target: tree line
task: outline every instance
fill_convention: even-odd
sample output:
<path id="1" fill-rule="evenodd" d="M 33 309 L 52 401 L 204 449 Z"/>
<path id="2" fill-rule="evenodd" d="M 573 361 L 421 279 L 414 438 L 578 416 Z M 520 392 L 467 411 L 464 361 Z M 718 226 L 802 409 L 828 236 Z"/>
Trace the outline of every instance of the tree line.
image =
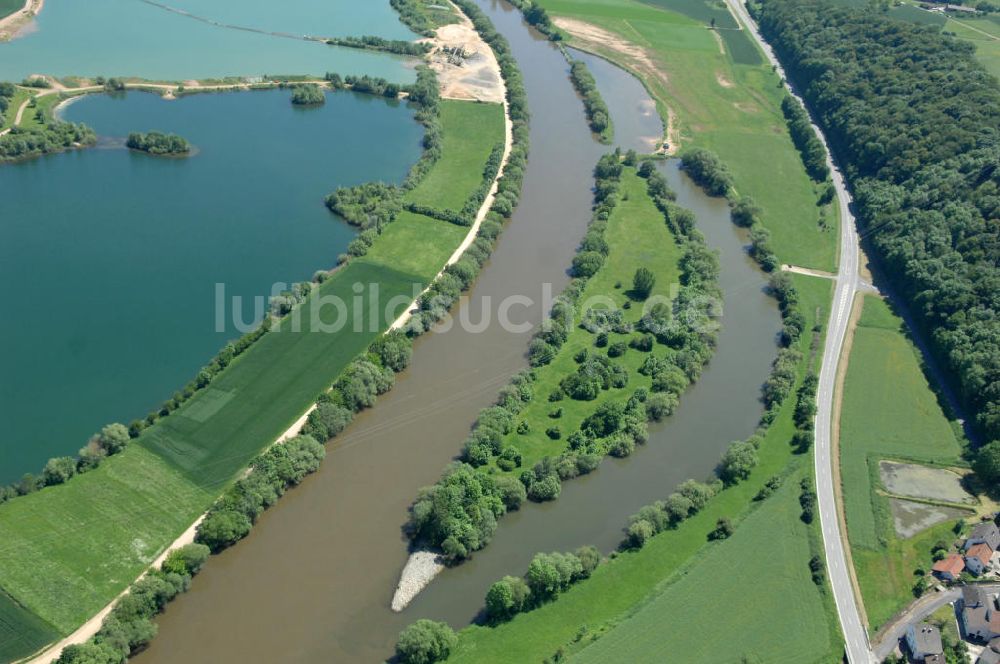
<path id="1" fill-rule="evenodd" d="M 1000 214 L 1000 89 L 973 56 L 974 47 L 933 27 L 916 25 L 863 10 L 831 6 L 810 0 L 767 0 L 756 10 L 762 30 L 800 88 L 841 161 L 854 191 L 862 230 L 885 272 L 927 336 L 932 349 L 948 369 L 986 444 L 1000 440 L 1000 337 L 996 334 L 1000 301 L 1000 259 L 995 222 Z"/>
<path id="2" fill-rule="evenodd" d="M 575 88 L 582 98 L 590 126 L 593 132 L 601 136 L 601 141 L 607 143 L 611 141 L 610 131 L 611 127 L 609 110 L 600 94 L 593 76 L 583 61 L 577 60 L 570 60 L 570 78 Z"/>
<path id="3" fill-rule="evenodd" d="M 429 52 L 431 48 L 430 44 L 403 40 L 392 40 L 370 35 L 365 35 L 360 37 L 351 37 L 353 36 L 329 38 L 325 40 L 328 45 L 378 51 L 410 56 L 422 56 Z"/>

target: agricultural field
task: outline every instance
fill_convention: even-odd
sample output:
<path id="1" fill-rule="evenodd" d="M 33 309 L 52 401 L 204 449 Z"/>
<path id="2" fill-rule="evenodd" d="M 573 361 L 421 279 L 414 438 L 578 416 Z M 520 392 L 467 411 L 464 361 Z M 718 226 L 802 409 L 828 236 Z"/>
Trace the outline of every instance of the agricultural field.
<path id="1" fill-rule="evenodd" d="M 993 76 L 1000 78 L 1000 18 L 995 15 L 979 18 L 952 17 L 950 14 L 943 30 L 954 33 L 958 37 L 971 43 L 976 47 L 976 57 Z"/>
<path id="2" fill-rule="evenodd" d="M 741 535 L 743 519 L 753 519 L 753 497 L 773 475 L 790 477 L 808 465 L 808 457 L 796 455 L 789 443 L 793 433 L 794 398 L 788 400 L 769 430 L 759 452 L 759 462 L 748 480 L 718 493 L 701 512 L 649 540 L 642 549 L 618 554 L 614 559 L 598 567 L 590 579 L 573 586 L 553 602 L 494 627 L 473 625 L 460 632 L 458 647 L 448 662 L 477 662 L 539 661 L 553 656 L 559 648 L 568 653 L 576 652 L 596 637 L 623 623 L 638 607 L 654 601 L 675 579 L 700 568 L 699 557 L 724 546 L 707 544 L 706 537 L 721 516 L 729 518 L 738 526 L 730 544 L 752 534 Z M 802 592 L 810 613 L 809 633 L 802 637 L 829 647 L 825 653 L 814 647 L 815 661 L 837 661 L 841 652 L 832 598 L 820 593 L 808 578 L 808 554 L 802 561 L 807 587 Z M 808 326 L 827 319 L 832 288 L 828 280 L 792 274 Z M 803 335 L 799 345 L 805 357 L 799 368 L 799 379 L 805 376 L 809 355 L 810 335 Z M 802 535 L 789 549 L 804 552 L 814 540 Z M 684 620 L 683 614 L 697 610 L 695 604 L 678 607 L 671 621 Z M 707 593 L 699 597 L 701 604 L 715 606 L 719 594 Z M 713 650 L 705 662 L 720 661 Z M 761 629 L 774 629 L 773 620 L 762 624 Z M 794 479 L 785 479 L 791 488 L 798 485 Z M 633 657 L 652 656 L 636 651 Z M 724 640 L 712 639 L 718 645 Z"/>
<path id="3" fill-rule="evenodd" d="M 443 100 L 440 102 L 441 124 L 448 129 L 444 132 L 441 158 L 425 179 L 404 198 L 407 202 L 457 211 L 461 210 L 468 197 L 481 183 L 484 165 L 493 148 L 504 140 L 503 106 L 499 104 Z"/>
<path id="4" fill-rule="evenodd" d="M 197 518 L 258 453 L 287 429 L 339 375 L 392 321 L 441 268 L 469 229 L 407 212 L 388 228 L 365 257 L 351 261 L 316 289 L 317 297 L 310 297 L 174 413 L 159 420 L 121 453 L 95 470 L 0 506 L 0 589 L 65 635 L 95 613 L 137 577 L 156 556 Z M 478 164 L 465 166 L 476 176 L 462 181 L 461 201 L 479 184 L 488 150 L 504 137 L 502 123 L 491 125 L 491 133 L 462 131 L 463 125 L 451 126 L 451 119 L 469 117 L 458 107 L 443 116 L 443 129 L 452 146 L 435 165 L 427 178 L 441 177 L 437 171 L 454 172 L 449 159 L 469 160 L 468 154 L 477 154 Z M 338 308 L 324 303 L 334 296 L 349 305 L 340 330 L 314 334 L 309 330 L 314 320 L 333 327 L 338 321 Z M 371 288 L 355 296 L 354 284 L 378 284 L 381 309 L 374 320 L 368 317 Z M 28 633 L 38 621 L 24 611 L 15 631 Z M 501 107 L 449 101 L 447 106 L 463 105 L 501 115 Z M 383 308 L 394 295 L 399 300 L 391 312 Z M 354 317 L 354 301 L 361 302 L 362 318 Z M 479 151 L 462 144 L 466 137 Z"/>
<path id="5" fill-rule="evenodd" d="M 744 31 L 726 27 L 737 23 L 721 4 L 706 0 L 542 0 L 544 6 L 558 23 L 560 18 L 586 22 L 607 34 L 591 38 L 570 37 L 571 44 L 604 56 L 637 74 L 657 101 L 661 117 L 672 117 L 671 139 L 681 147 L 699 146 L 714 150 L 732 170 L 739 193 L 750 194 L 763 209 L 762 224 L 771 231 L 774 250 L 783 262 L 829 271 L 835 270 L 838 216 L 833 206 L 818 207 L 819 187 L 808 178 L 799 155 L 791 141 L 780 106 L 783 93 L 779 81 Z M 641 48 L 645 57 L 637 58 L 631 44 Z M 714 15 L 718 30 L 710 30 L 707 25 Z"/>
<path id="6" fill-rule="evenodd" d="M 681 252 L 667 226 L 662 213 L 655 207 L 646 192 L 646 181 L 626 168 L 621 177 L 621 199 L 611 216 L 605 236 L 611 251 L 602 268 L 589 280 L 580 302 L 596 297 L 610 297 L 620 306 L 629 299 L 625 292 L 631 287 L 634 272 L 643 265 L 656 273 L 656 284 L 649 297 L 670 296 L 670 286 L 678 282 L 679 274 L 677 265 Z M 516 474 L 532 466 L 543 457 L 561 453 L 567 447 L 565 436 L 580 429 L 581 422 L 603 403 L 614 400 L 625 401 L 639 385 L 649 388 L 652 379 L 637 372 L 648 354 L 630 349 L 618 360 L 631 374 L 625 388 L 604 390 L 593 401 L 580 401 L 568 398 L 552 404 L 545 397 L 558 388 L 561 379 L 577 371 L 576 353 L 584 349 L 594 349 L 594 334 L 576 325 L 556 357 L 549 365 L 537 369 L 533 388 L 537 397 L 529 403 L 519 415 L 519 419 L 528 422 L 529 434 L 510 433 L 504 442 L 517 448 L 523 456 L 522 468 L 511 471 Z M 642 316 L 642 305 L 624 311 L 626 321 L 634 323 Z M 545 432 L 554 425 L 564 433 L 561 440 L 550 440 Z M 631 339 L 633 335 L 609 333 L 609 344 Z M 563 414 L 558 419 L 550 416 L 557 410 Z"/>
<path id="7" fill-rule="evenodd" d="M 921 366 L 919 355 L 902 330 L 902 322 L 879 297 L 864 296 L 862 313 L 853 341 L 845 383 L 840 428 L 841 479 L 848 535 L 870 624 L 874 630 L 912 598 L 913 570 L 917 566 L 930 564 L 930 546 L 937 538 L 938 527 L 909 541 L 898 541 L 893 529 L 888 499 L 882 495 L 878 464 L 883 459 L 905 460 L 941 466 L 961 464 L 962 445 L 930 386 Z"/>
<path id="8" fill-rule="evenodd" d="M 796 664 L 839 662 L 835 616 L 829 610 L 830 599 L 812 580 L 808 562 L 812 556 L 809 526 L 800 520 L 799 482 L 810 473 L 806 459 L 799 459 L 798 470 L 787 476 L 781 488 L 749 514 L 731 538 L 709 546 L 697 556 L 694 563 L 653 598 L 572 659 L 580 664 L 588 664 L 612 661 L 662 662 L 664 653 L 684 653 L 685 662 L 737 662 L 742 657 L 759 662 Z M 794 629 L 788 622 L 788 615 L 795 615 Z M 725 638 L 710 638 L 712 634 L 725 634 Z M 775 628 L 780 629 L 781 637 L 776 639 Z M 713 602 L 704 602 L 705 597 L 715 598 Z"/>
<path id="9" fill-rule="evenodd" d="M 35 652 L 45 645 L 58 638 L 59 634 L 54 628 L 20 606 L 4 593 L 0 592 L 0 661 L 15 661 Z"/>

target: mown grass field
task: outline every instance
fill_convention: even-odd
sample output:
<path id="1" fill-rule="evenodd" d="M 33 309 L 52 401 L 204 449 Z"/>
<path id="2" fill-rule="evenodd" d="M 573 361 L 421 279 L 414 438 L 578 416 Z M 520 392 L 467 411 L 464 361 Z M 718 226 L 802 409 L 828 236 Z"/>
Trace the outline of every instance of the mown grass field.
<path id="1" fill-rule="evenodd" d="M 20 606 L 4 593 L 0 591 L 0 661 L 15 661 L 33 653 L 60 636 L 58 631 L 30 612 Z"/>
<path id="2" fill-rule="evenodd" d="M 826 227 L 821 229 L 818 191 L 806 174 L 800 158 L 792 143 L 779 105 L 783 94 L 776 74 L 765 64 L 756 47 L 741 30 L 707 30 L 707 21 L 720 10 L 719 5 L 701 0 L 541 0 L 551 15 L 586 21 L 644 49 L 663 76 L 649 73 L 647 67 L 605 44 L 570 43 L 593 50 L 639 74 L 658 103 L 661 116 L 667 118 L 667 107 L 676 114 L 682 148 L 699 145 L 713 150 L 731 167 L 739 192 L 751 195 L 764 210 L 761 221 L 772 233 L 774 249 L 783 262 L 831 271 L 835 269 L 838 232 L 838 221 L 834 210 L 828 206 Z"/>
<path id="3" fill-rule="evenodd" d="M 285 431 L 339 375 L 349 362 L 379 335 L 438 271 L 469 229 L 418 215 L 405 214 L 383 234 L 365 257 L 353 261 L 320 286 L 310 298 L 174 413 L 147 430 L 122 453 L 64 485 L 51 487 L 0 505 L 0 588 L 63 633 L 68 633 L 110 601 L 207 508 L 224 487 L 246 467 L 248 461 Z M 485 140 L 481 134 L 469 140 L 493 143 L 502 139 L 502 126 Z M 378 308 L 369 314 L 373 283 L 378 286 Z M 447 154 L 434 168 L 451 169 Z M 330 302 L 337 299 L 345 304 L 343 312 Z M 395 296 L 399 296 L 391 311 L 384 307 Z M 29 630 L 33 623 L 26 617 L 22 629 Z M 315 322 L 330 326 L 321 332 Z M 476 169 L 478 186 L 482 163 Z M 356 283 L 365 286 L 357 296 Z M 334 330 L 338 320 L 347 323 Z"/>
<path id="4" fill-rule="evenodd" d="M 641 551 L 624 553 L 597 569 L 591 579 L 575 585 L 555 601 L 495 627 L 471 626 L 461 631 L 458 647 L 448 662 L 477 663 L 536 662 L 553 656 L 559 647 L 571 652 L 585 646 L 587 637 L 577 641 L 577 636 L 585 626 L 587 634 L 601 634 L 628 618 L 637 606 L 654 600 L 677 575 L 689 574 L 700 567 L 700 558 L 719 546 L 707 544 L 706 537 L 720 517 L 728 517 L 738 524 L 737 535 L 743 530 L 740 520 L 749 513 L 755 495 L 771 476 L 785 474 L 809 464 L 807 456 L 796 456 L 789 444 L 794 430 L 792 419 L 795 399 L 789 399 L 774 422 L 760 450 L 760 462 L 747 481 L 721 492 L 698 514 L 650 540 Z M 751 606 L 756 598 L 768 598 L 766 606 L 773 606 L 773 596 L 799 591 L 809 607 L 809 630 L 793 637 L 814 644 L 811 661 L 839 661 L 841 649 L 832 599 L 815 591 L 811 581 L 806 581 L 814 594 L 785 587 L 784 582 L 768 586 L 775 579 L 759 578 L 760 582 L 747 589 Z M 808 324 L 827 319 L 832 289 L 829 280 L 793 275 Z M 675 606 L 672 614 L 663 616 L 657 634 L 668 639 L 671 625 L 687 620 L 686 616 L 703 605 L 723 608 L 736 598 L 708 591 L 689 604 Z M 785 633 L 800 630 L 796 615 L 787 611 L 779 615 L 754 611 L 746 620 L 759 620 L 755 628 L 773 634 L 781 629 L 781 636 L 773 641 L 780 644 L 790 637 Z M 727 646 L 728 632 L 703 626 L 699 633 L 718 647 L 739 648 L 738 642 Z M 799 368 L 799 379 L 805 375 L 809 356 L 810 335 L 804 335 L 800 343 L 805 356 Z M 715 650 L 703 659 L 684 657 L 684 662 L 712 664 L 722 661 Z M 722 608 L 711 623 L 714 628 L 730 615 Z M 630 657 L 651 656 L 664 653 L 657 648 L 654 652 L 631 652 Z M 807 537 L 800 537 L 790 550 L 800 552 Z M 717 576 L 722 577 L 727 571 L 716 567 Z M 806 567 L 809 555 L 800 562 Z M 737 629 L 754 629 L 748 624 Z M 664 486 L 664 498 L 670 490 Z M 777 543 L 785 547 L 784 538 Z"/>
<path id="5" fill-rule="evenodd" d="M 20 127 L 26 129 L 42 129 L 47 121 L 52 120 L 54 107 L 62 100 L 59 94 L 49 94 L 36 99 L 35 107 L 30 106 L 24 110 Z"/>
<path id="6" fill-rule="evenodd" d="M 810 470 L 804 456 L 779 490 L 748 515 L 732 537 L 718 544 L 706 546 L 686 572 L 631 615 L 573 658 L 573 663 L 592 664 L 617 661 L 657 663 L 670 660 L 669 654 L 681 655 L 684 662 L 738 662 L 744 655 L 771 664 L 829 663 L 837 660 L 825 594 L 812 580 L 808 562 L 813 555 L 809 542 L 809 527 L 800 519 L 799 482 Z M 794 627 L 785 622 L 794 615 Z"/>
<path id="7" fill-rule="evenodd" d="M 503 108 L 501 104 L 442 100 L 440 106 L 443 135 L 442 157 L 425 179 L 405 197 L 406 201 L 418 204 L 459 211 L 468 197 L 481 183 L 485 161 L 494 147 L 504 140 Z"/>
<path id="8" fill-rule="evenodd" d="M 869 295 L 864 297 L 862 314 L 854 337 L 845 384 L 840 424 L 841 479 L 848 535 L 870 624 L 875 629 L 912 598 L 913 572 L 916 553 L 911 549 L 923 547 L 924 566 L 928 565 L 930 545 L 936 537 L 927 542 L 922 535 L 907 543 L 899 542 L 894 534 L 888 500 L 876 492 L 881 485 L 877 464 L 882 459 L 905 459 L 943 465 L 959 463 L 962 446 L 923 373 L 918 352 L 902 332 L 902 322 L 879 297 Z"/>
<path id="9" fill-rule="evenodd" d="M 627 168 L 621 175 L 621 201 L 610 216 L 605 238 L 612 250 L 603 266 L 588 282 L 577 312 L 578 323 L 585 312 L 584 305 L 590 298 L 609 297 L 619 306 L 625 303 L 635 270 L 642 265 L 656 273 L 656 284 L 650 296 L 670 297 L 671 284 L 678 283 L 679 273 L 677 265 L 681 252 L 663 217 L 646 194 L 646 181 Z M 604 390 L 594 401 L 579 401 L 568 398 L 551 404 L 546 397 L 557 388 L 561 379 L 578 370 L 574 355 L 583 348 L 595 353 L 604 353 L 606 349 L 594 348 L 594 334 L 576 325 L 554 360 L 549 365 L 536 369 L 537 378 L 533 385 L 536 397 L 519 415 L 519 419 L 528 422 L 531 431 L 526 434 L 511 432 L 504 442 L 519 449 L 523 456 L 522 467 L 510 472 L 518 474 L 545 456 L 559 454 L 567 448 L 566 436 L 580 428 L 581 422 L 601 404 L 612 400 L 625 401 L 640 385 L 649 388 L 652 379 L 637 372 L 649 354 L 632 349 L 616 360 L 631 372 L 629 382 L 624 388 Z M 623 312 L 627 321 L 635 323 L 642 316 L 642 302 L 636 302 L 632 308 Z M 564 433 L 560 440 L 551 440 L 544 432 L 555 425 Z M 630 339 L 635 335 L 609 333 L 609 344 Z M 556 419 L 548 415 L 561 407 L 563 415 Z"/>
<path id="10" fill-rule="evenodd" d="M 958 37 L 971 43 L 976 47 L 976 57 L 993 76 L 1000 78 L 1000 18 L 994 16 L 971 18 L 949 15 L 948 19 L 944 26 L 944 30 L 952 32 Z"/>

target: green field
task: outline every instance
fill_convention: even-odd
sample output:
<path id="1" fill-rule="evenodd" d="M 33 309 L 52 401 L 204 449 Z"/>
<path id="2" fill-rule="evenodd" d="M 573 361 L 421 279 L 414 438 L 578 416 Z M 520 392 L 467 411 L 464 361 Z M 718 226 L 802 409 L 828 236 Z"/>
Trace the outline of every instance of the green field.
<path id="1" fill-rule="evenodd" d="M 415 292 L 429 282 L 461 241 L 468 229 L 419 215 L 403 214 L 384 233 L 365 257 L 354 260 L 315 290 L 314 294 L 179 409 L 150 428 L 128 448 L 93 471 L 0 506 L 0 588 L 63 633 L 70 632 L 124 589 L 157 555 L 201 514 L 252 458 L 290 426 L 336 378 L 343 369 L 406 307 Z M 370 284 L 377 284 L 381 312 L 369 316 Z M 491 135 L 469 138 L 479 145 L 502 140 L 502 125 Z M 445 117 L 444 135 L 467 135 L 447 124 L 450 115 Z M 330 301 L 335 296 L 347 305 L 343 317 Z M 446 154 L 430 174 L 451 168 Z M 398 295 L 396 306 L 388 312 L 383 307 Z M 367 286 L 355 297 L 354 284 Z M 315 321 L 330 327 L 318 332 Z M 347 324 L 333 330 L 339 319 Z M 22 629 L 33 628 L 29 620 Z"/>
<path id="2" fill-rule="evenodd" d="M 810 527 L 800 520 L 799 482 L 807 473 L 800 468 L 809 464 L 799 462 L 800 470 L 790 475 L 778 491 L 747 516 L 734 535 L 720 544 L 707 546 L 685 573 L 631 615 L 573 658 L 573 663 L 592 664 L 615 661 L 662 663 L 667 653 L 683 654 L 684 662 L 738 662 L 742 656 L 755 656 L 759 662 L 798 664 L 839 661 L 835 634 L 830 631 L 837 624 L 826 608 L 830 600 L 811 579 L 808 563 L 813 554 L 810 548 Z M 786 621 L 794 615 L 794 628 Z"/>
<path id="3" fill-rule="evenodd" d="M 919 355 L 902 330 L 902 322 L 879 297 L 865 296 L 863 310 L 853 341 L 844 390 L 840 434 L 841 478 L 848 535 L 870 624 L 874 630 L 912 598 L 915 547 L 923 549 L 923 566 L 929 565 L 929 549 L 936 537 L 918 536 L 910 542 L 901 542 L 895 538 L 887 499 L 877 493 L 880 483 L 877 464 L 882 458 L 902 459 L 941 465 L 959 464 L 962 446 L 922 371 Z"/>
<path id="4" fill-rule="evenodd" d="M 644 65 L 601 43 L 582 43 L 573 38 L 570 43 L 598 53 L 639 74 L 658 103 L 661 116 L 667 118 L 667 107 L 677 115 L 681 147 L 700 146 L 714 150 L 732 170 L 739 193 L 750 194 L 763 209 L 762 224 L 771 231 L 774 249 L 783 262 L 831 271 L 835 269 L 838 219 L 832 207 L 826 211 L 827 229 L 820 228 L 817 194 L 790 139 L 779 105 L 783 94 L 778 78 L 764 62 L 756 47 L 743 31 L 706 29 L 707 18 L 725 9 L 707 0 L 541 0 L 553 17 L 564 16 L 589 22 L 645 49 L 662 76 L 650 73 Z M 723 55 L 717 37 L 726 47 Z"/>
<path id="5" fill-rule="evenodd" d="M 20 606 L 4 593 L 0 592 L 0 661 L 14 661 L 32 654 L 59 637 L 59 632 L 29 611 Z"/>
<path id="6" fill-rule="evenodd" d="M 443 135 L 442 157 L 425 179 L 405 197 L 405 201 L 442 209 L 461 210 L 469 196 L 482 182 L 484 164 L 492 149 L 504 140 L 503 106 L 499 104 L 477 103 L 449 100 L 441 100 L 440 105 L 442 126 L 447 128 Z"/>
<path id="7" fill-rule="evenodd" d="M 602 634 L 631 615 L 637 607 L 656 598 L 670 582 L 699 568 L 701 557 L 720 547 L 706 544 L 706 534 L 713 530 L 717 519 L 724 516 L 737 522 L 750 511 L 753 497 L 769 478 L 808 465 L 808 458 L 794 455 L 789 444 L 794 428 L 792 417 L 795 399 L 789 399 L 772 425 L 760 451 L 760 462 L 747 481 L 721 492 L 698 514 L 650 540 L 640 551 L 620 554 L 612 561 L 597 568 L 591 579 L 573 586 L 557 600 L 496 627 L 472 626 L 461 631 L 458 648 L 448 662 L 537 662 L 553 656 L 558 649 L 577 650 L 586 642 L 576 638 L 584 627 L 588 634 Z M 810 580 L 807 588 L 792 591 L 809 604 L 809 633 L 800 636 L 815 644 L 812 661 L 838 661 L 841 651 L 831 599 L 818 593 Z M 827 319 L 832 289 L 829 280 L 792 275 L 808 325 Z M 778 624 L 774 615 L 760 629 L 781 630 L 783 640 L 800 626 L 791 624 L 797 617 L 785 612 Z M 773 579 L 763 579 L 751 590 L 767 597 L 785 591 L 783 583 L 768 589 Z M 669 624 L 678 624 L 694 611 L 705 610 L 694 604 L 677 606 Z M 724 606 L 733 598 L 708 592 L 698 598 L 707 606 Z M 727 639 L 724 631 L 702 632 L 720 648 Z M 722 661 L 712 652 L 703 660 L 684 658 L 684 662 L 712 664 Z M 739 560 L 732 561 L 733 569 L 744 569 L 748 577 L 756 571 Z M 802 537 L 788 547 L 792 552 L 802 551 L 808 538 Z M 809 334 L 799 341 L 808 359 Z M 668 627 L 661 623 L 658 634 L 667 639 Z M 805 359 L 800 367 L 800 378 L 806 373 Z M 715 569 L 718 576 L 726 574 L 726 569 Z M 808 555 L 800 564 L 807 565 Z M 670 488 L 664 487 L 664 498 Z"/>
<path id="8" fill-rule="evenodd" d="M 669 296 L 671 285 L 678 283 L 679 273 L 677 265 L 681 252 L 667 226 L 662 213 L 655 207 L 646 192 L 646 181 L 636 175 L 634 169 L 625 169 L 621 178 L 621 199 L 610 217 L 605 235 L 611 251 L 602 268 L 589 280 L 581 298 L 581 304 L 594 297 L 611 297 L 620 307 L 628 298 L 624 291 L 631 287 L 633 274 L 638 267 L 644 266 L 656 273 L 656 284 L 650 297 Z M 513 432 L 506 437 L 504 443 L 516 447 L 523 455 L 522 467 L 510 472 L 518 475 L 523 468 L 529 468 L 544 456 L 557 455 L 567 449 L 565 435 L 580 428 L 581 422 L 601 404 L 611 400 L 625 401 L 639 386 L 650 387 L 652 379 L 637 372 L 649 354 L 630 349 L 618 361 L 631 372 L 626 388 L 604 390 L 592 401 L 563 400 L 552 404 L 545 397 L 558 387 L 561 379 L 577 370 L 574 354 L 583 349 L 593 349 L 595 335 L 575 325 L 568 338 L 550 364 L 537 369 L 533 389 L 538 398 L 530 402 L 519 415 L 519 419 L 528 422 L 531 432 L 523 435 Z M 624 312 L 626 320 L 635 323 L 642 315 L 642 306 L 636 306 Z M 564 433 L 563 440 L 551 440 L 544 432 L 551 426 L 558 426 Z M 609 333 L 609 344 L 631 339 L 634 335 Z M 548 416 L 557 406 L 563 409 L 563 416 L 555 420 Z M 577 313 L 579 319 L 584 313 L 581 306 Z"/>
<path id="9" fill-rule="evenodd" d="M 986 17 L 968 18 L 950 15 L 943 29 L 952 32 L 958 37 L 971 43 L 976 47 L 976 57 L 994 77 L 1000 78 L 1000 17 L 993 15 Z"/>

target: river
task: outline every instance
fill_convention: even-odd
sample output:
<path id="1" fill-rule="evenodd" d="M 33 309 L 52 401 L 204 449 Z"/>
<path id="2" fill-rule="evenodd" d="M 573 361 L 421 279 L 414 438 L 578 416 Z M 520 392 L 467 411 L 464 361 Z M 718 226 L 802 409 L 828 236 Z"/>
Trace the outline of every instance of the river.
<path id="1" fill-rule="evenodd" d="M 367 74 L 405 83 L 412 80 L 415 60 L 371 51 L 331 46 L 301 39 L 303 35 L 326 37 L 374 35 L 394 39 L 412 39 L 416 36 L 403 25 L 387 2 L 340 0 L 284 0 L 280 2 L 247 2 L 243 0 L 156 0 L 46 0 L 43 12 L 14 39 L 0 45 L 0 80 L 18 81 L 31 74 L 61 76 L 134 76 L 154 80 L 180 80 L 273 74 L 304 74 L 321 75 L 330 70 L 343 74 Z M 205 21 L 178 12 L 187 10 Z"/>
<path id="2" fill-rule="evenodd" d="M 336 187 L 376 179 L 400 182 L 421 153 L 422 128 L 404 104 L 349 92 L 329 93 L 324 107 L 304 109 L 291 106 L 287 90 L 197 94 L 167 102 L 149 93 L 89 96 L 67 106 L 64 117 L 92 125 L 101 137 L 99 147 L 0 166 L 4 224 L 0 228 L 0 283 L 8 304 L 29 296 L 39 304 L 0 329 L 0 417 L 6 434 L 0 446 L 0 484 L 39 470 L 50 456 L 74 454 L 103 423 L 140 418 L 183 386 L 227 341 L 240 335 L 227 315 L 225 330 L 216 329 L 215 284 L 225 283 L 227 296 L 244 296 L 244 321 L 253 321 L 252 297 L 268 295 L 274 283 L 308 280 L 316 269 L 330 269 L 355 232 L 324 208 L 323 197 Z M 155 130 L 178 132 L 195 146 L 196 154 L 185 159 L 157 158 L 124 149 L 127 132 Z"/>
<path id="3" fill-rule="evenodd" d="M 607 553 L 618 543 L 627 516 L 643 504 L 666 496 L 680 480 L 707 477 L 730 441 L 750 435 L 761 413 L 758 389 L 775 354 L 779 319 L 775 305 L 763 292 L 764 278 L 745 254 L 745 236 L 730 224 L 726 202 L 706 197 L 678 172 L 675 162 L 661 164 L 682 204 L 694 211 L 710 245 L 721 252 L 725 306 L 718 351 L 701 380 L 688 391 L 674 417 L 650 428 L 650 441 L 627 460 L 606 460 L 595 474 L 565 483 L 559 500 L 543 505 L 530 504 L 503 519 L 491 546 L 456 568 L 444 571 L 401 615 L 390 612 L 389 601 L 408 552 L 400 530 L 417 489 L 436 480 L 445 464 L 457 454 L 479 408 L 489 405 L 510 375 L 526 366 L 527 333 L 511 333 L 494 324 L 477 334 L 457 327 L 419 339 L 409 371 L 399 376 L 395 387 L 331 444 L 323 468 L 264 515 L 248 539 L 210 561 L 189 592 L 177 599 L 158 620 L 161 635 L 135 660 L 140 664 L 183 661 L 310 662 L 379 661 L 389 656 L 399 630 L 420 616 L 444 620 L 459 628 L 475 617 L 489 584 L 505 574 L 522 574 L 534 552 L 595 544 Z M 557 293 L 569 280 L 565 272 L 590 216 L 592 167 L 607 148 L 594 141 L 568 77 L 568 66 L 557 49 L 523 24 L 519 14 L 504 3 L 479 2 L 510 42 L 522 68 L 531 108 L 531 150 L 521 202 L 470 296 L 458 309 L 474 321 L 499 298 L 524 293 L 536 303 L 516 311 L 535 325 L 542 319 L 541 289 L 546 282 Z M 601 90 L 617 91 L 608 101 L 613 113 L 649 104 L 641 85 L 609 65 L 594 72 Z M 613 117 L 619 142 L 628 147 L 659 129 L 647 123 Z"/>

